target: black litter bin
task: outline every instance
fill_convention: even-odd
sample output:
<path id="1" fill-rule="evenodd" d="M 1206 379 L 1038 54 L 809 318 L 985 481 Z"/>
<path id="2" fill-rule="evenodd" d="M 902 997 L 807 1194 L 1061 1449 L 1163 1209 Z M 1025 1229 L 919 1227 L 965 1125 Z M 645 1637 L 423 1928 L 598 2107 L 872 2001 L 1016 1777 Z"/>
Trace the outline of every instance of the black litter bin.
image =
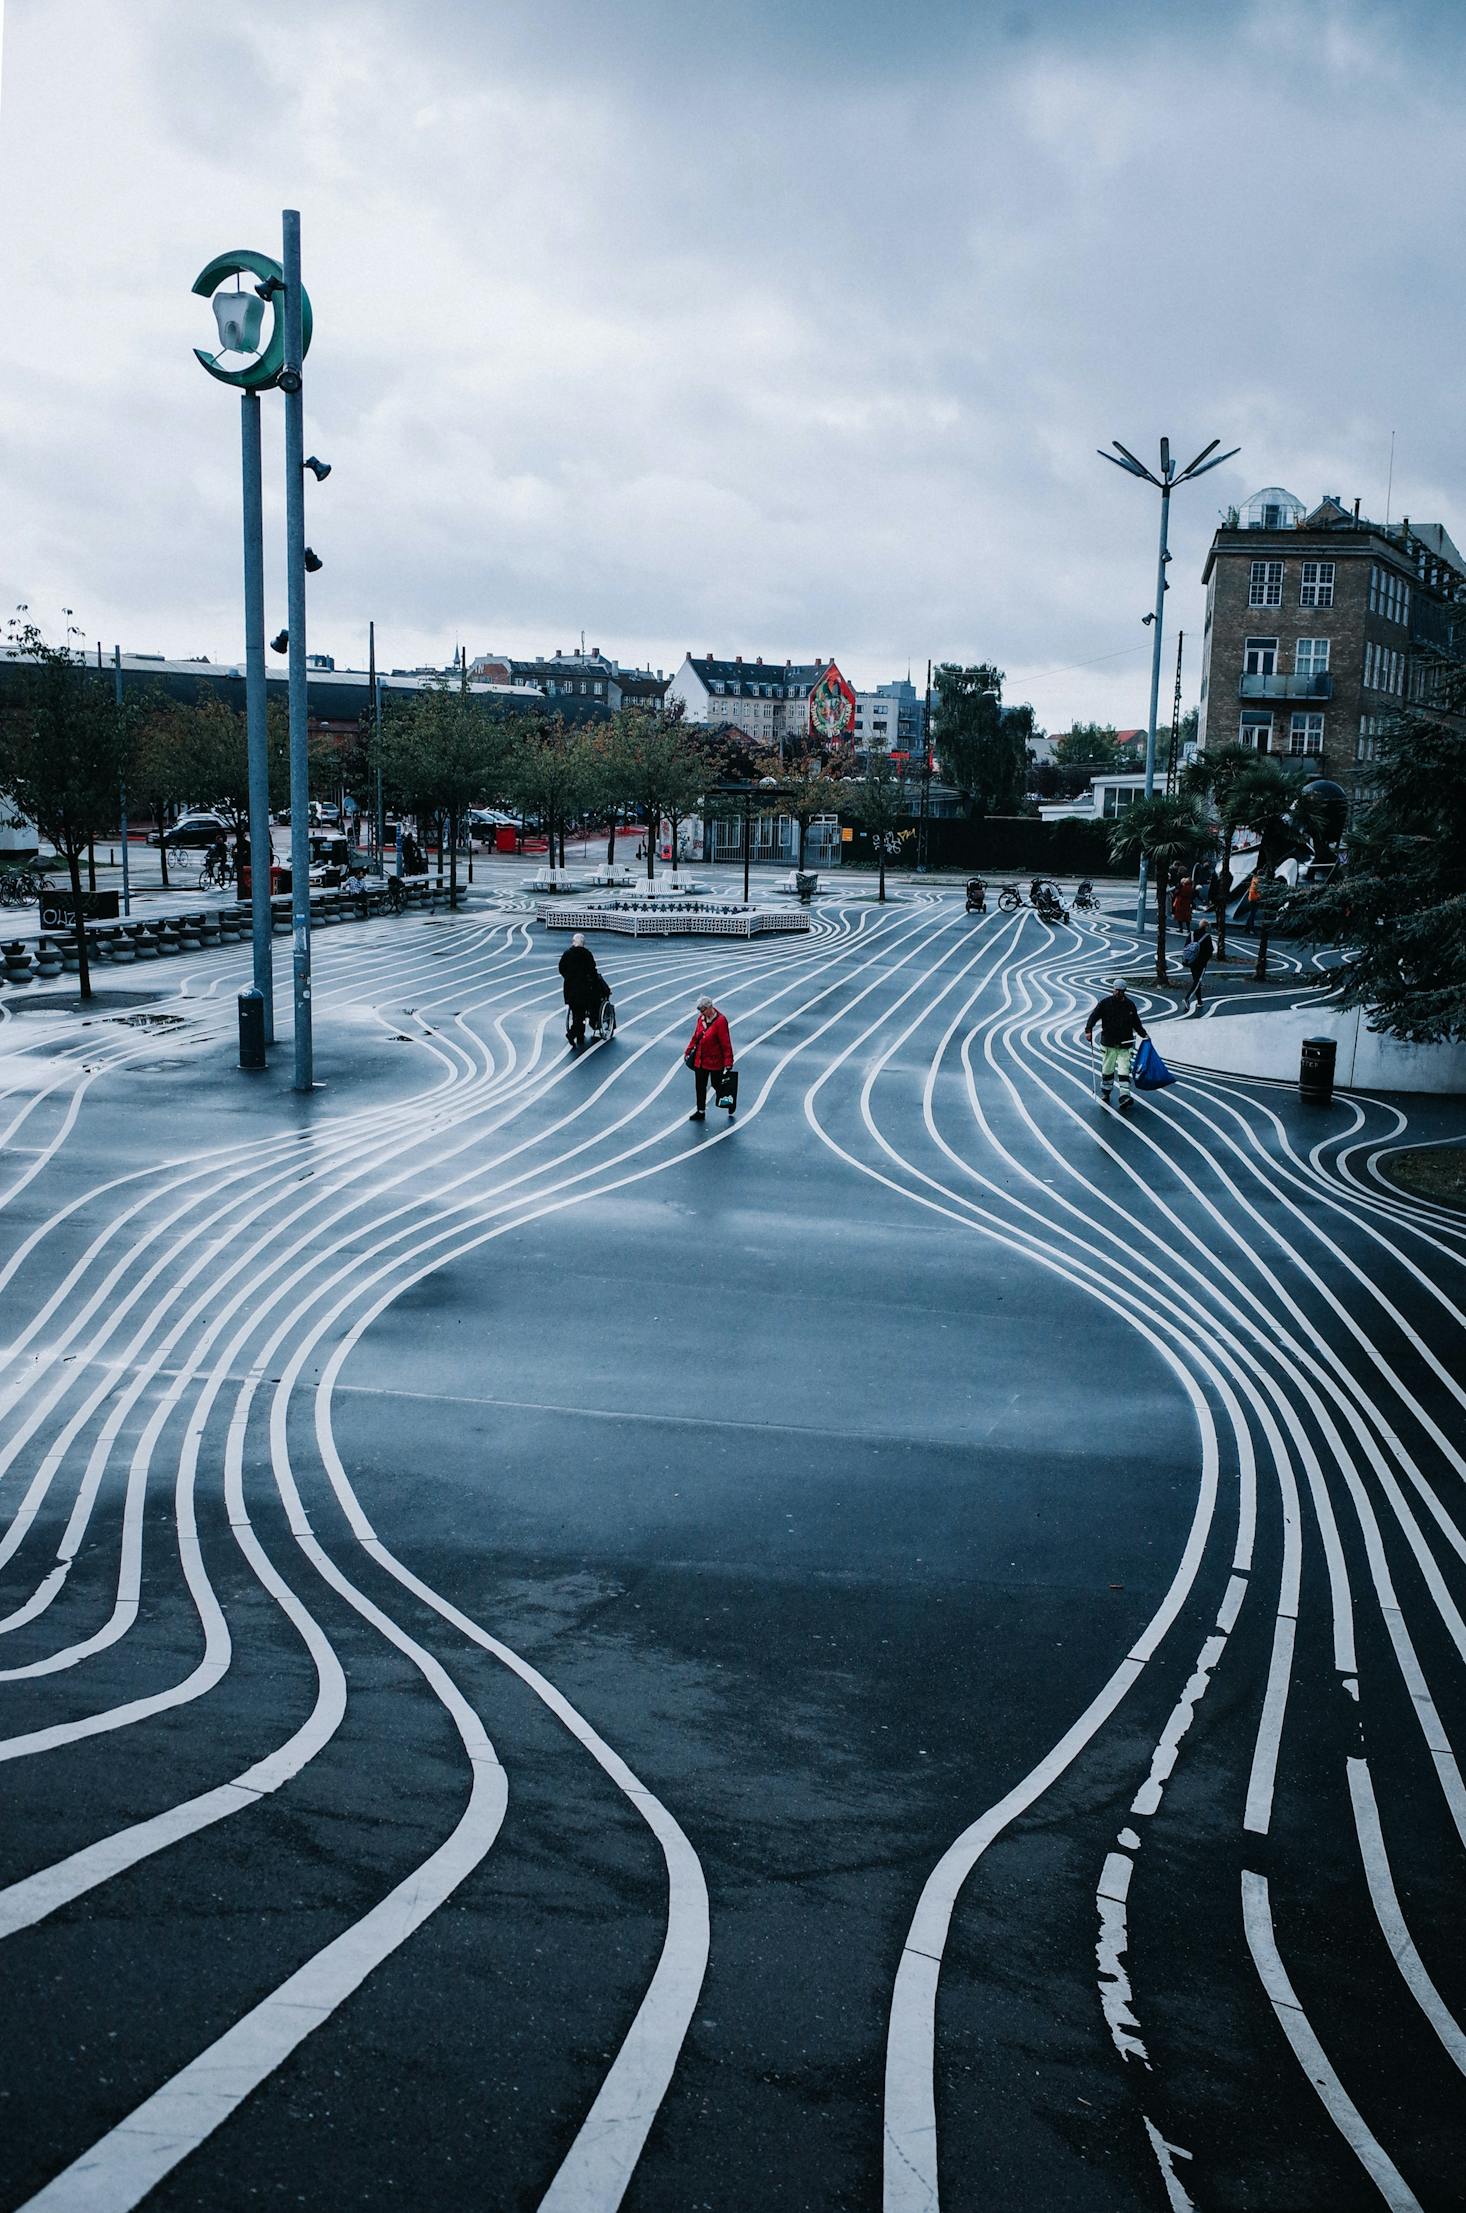
<path id="1" fill-rule="evenodd" d="M 1312 1103 L 1328 1104 L 1333 1096 L 1337 1046 L 1337 1041 L 1330 1036 L 1303 1039 L 1300 1059 L 1299 1088 L 1301 1098 Z"/>
<path id="2" fill-rule="evenodd" d="M 262 993 L 257 988 L 247 988 L 238 994 L 239 1065 L 242 1070 L 264 1070 L 267 1065 L 265 1030 L 265 1001 Z"/>

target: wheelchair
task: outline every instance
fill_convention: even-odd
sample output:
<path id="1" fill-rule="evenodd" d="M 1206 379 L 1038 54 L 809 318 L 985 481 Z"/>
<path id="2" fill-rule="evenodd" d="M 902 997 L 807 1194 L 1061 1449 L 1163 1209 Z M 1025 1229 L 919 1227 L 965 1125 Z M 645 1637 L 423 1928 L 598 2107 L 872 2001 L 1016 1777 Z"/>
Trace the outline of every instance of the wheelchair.
<path id="1" fill-rule="evenodd" d="M 608 991 L 594 1012 L 587 1012 L 585 1019 L 586 1042 L 609 1043 L 614 1036 L 617 1024 L 617 1015 L 614 1001 Z M 565 1026 L 567 1043 L 574 1047 L 575 1012 L 567 1005 Z"/>

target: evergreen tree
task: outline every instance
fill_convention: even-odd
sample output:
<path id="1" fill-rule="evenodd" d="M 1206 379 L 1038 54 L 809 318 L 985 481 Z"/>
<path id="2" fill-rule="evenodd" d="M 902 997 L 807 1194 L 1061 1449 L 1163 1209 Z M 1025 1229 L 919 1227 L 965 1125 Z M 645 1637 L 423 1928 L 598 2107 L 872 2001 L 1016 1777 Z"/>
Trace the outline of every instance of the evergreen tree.
<path id="1" fill-rule="evenodd" d="M 1367 1007 L 1372 1028 L 1408 1042 L 1426 1043 L 1466 1039 L 1466 725 L 1466 680 L 1447 698 L 1443 711 L 1407 715 L 1382 738 L 1378 800 L 1348 832 L 1349 866 L 1323 888 L 1302 894 L 1295 906 L 1314 941 L 1338 945 L 1345 955 L 1342 1003 Z"/>
<path id="2" fill-rule="evenodd" d="M 944 774 L 960 791 L 973 815 L 1018 814 L 1024 798 L 1027 779 L 1027 749 L 1034 727 L 1031 707 L 1003 709 L 1002 699 L 1003 672 L 990 663 L 966 667 L 944 663 L 934 670 L 935 701 L 932 743 Z"/>

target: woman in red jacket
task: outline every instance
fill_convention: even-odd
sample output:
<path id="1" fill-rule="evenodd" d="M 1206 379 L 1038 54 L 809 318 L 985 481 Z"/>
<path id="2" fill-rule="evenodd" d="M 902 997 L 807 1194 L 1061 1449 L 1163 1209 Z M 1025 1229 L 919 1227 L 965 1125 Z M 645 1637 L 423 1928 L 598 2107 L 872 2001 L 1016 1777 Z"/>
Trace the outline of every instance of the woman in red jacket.
<path id="1" fill-rule="evenodd" d="M 699 999 L 697 1023 L 684 1055 L 686 1065 L 694 1071 L 696 1107 L 689 1120 L 704 1121 L 709 1077 L 733 1067 L 734 1059 L 728 1022 L 709 997 Z"/>

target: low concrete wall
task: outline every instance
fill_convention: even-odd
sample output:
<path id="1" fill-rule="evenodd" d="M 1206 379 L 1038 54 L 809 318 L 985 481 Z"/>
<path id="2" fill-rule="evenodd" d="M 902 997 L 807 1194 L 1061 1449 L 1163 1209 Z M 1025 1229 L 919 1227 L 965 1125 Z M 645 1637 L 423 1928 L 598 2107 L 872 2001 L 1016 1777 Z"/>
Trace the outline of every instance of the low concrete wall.
<path id="1" fill-rule="evenodd" d="M 1171 1017 L 1151 1024 L 1156 1044 L 1164 1059 L 1181 1070 L 1187 1067 L 1288 1081 L 1297 1079 L 1302 1042 L 1310 1037 L 1333 1037 L 1337 1045 L 1335 1084 L 1346 1089 L 1443 1094 L 1466 1093 L 1466 1044 L 1410 1045 L 1369 1031 L 1366 1010 L 1321 1007 L 1310 1010 L 1281 1010 L 1206 1019 Z"/>

